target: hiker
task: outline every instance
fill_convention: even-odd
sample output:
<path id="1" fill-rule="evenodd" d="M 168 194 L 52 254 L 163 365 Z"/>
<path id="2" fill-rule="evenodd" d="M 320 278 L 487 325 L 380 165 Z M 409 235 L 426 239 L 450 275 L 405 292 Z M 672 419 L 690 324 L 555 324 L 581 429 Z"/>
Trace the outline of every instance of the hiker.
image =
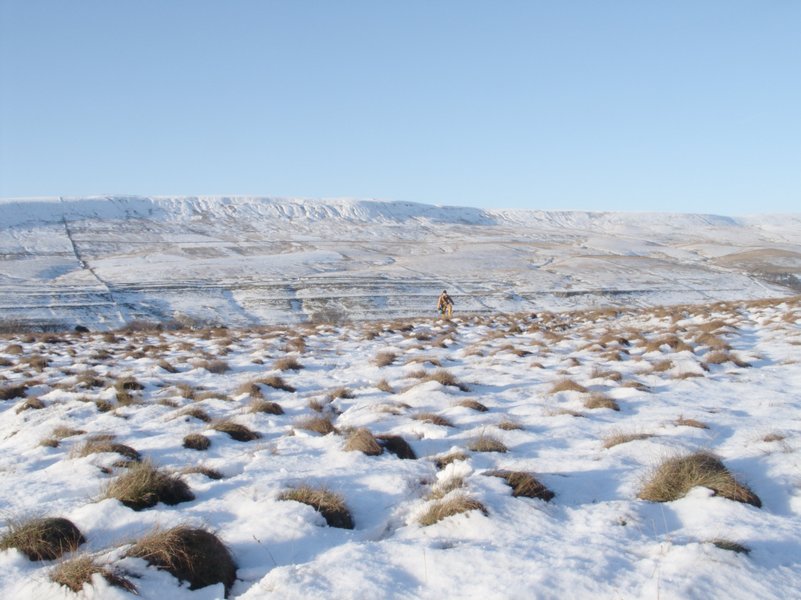
<path id="1" fill-rule="evenodd" d="M 440 313 L 448 318 L 452 317 L 453 307 L 453 300 L 448 294 L 446 290 L 443 290 L 439 297 L 438 301 L 437 308 Z"/>

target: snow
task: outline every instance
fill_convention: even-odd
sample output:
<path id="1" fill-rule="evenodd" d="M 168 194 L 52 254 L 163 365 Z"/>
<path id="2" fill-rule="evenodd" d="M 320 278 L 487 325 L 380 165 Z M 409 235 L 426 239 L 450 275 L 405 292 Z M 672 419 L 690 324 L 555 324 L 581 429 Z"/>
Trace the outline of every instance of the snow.
<path id="1" fill-rule="evenodd" d="M 798 456 L 801 449 L 801 300 L 795 299 L 565 313 L 470 315 L 457 313 L 450 323 L 429 318 L 344 324 L 301 324 L 225 330 L 121 332 L 113 339 L 100 333 L 37 336 L 6 334 L 0 345 L 0 387 L 25 382 L 46 408 L 21 410 L 22 398 L 0 402 L 0 505 L 8 518 L 44 514 L 72 519 L 88 540 L 80 550 L 129 573 L 143 598 L 211 599 L 223 596 L 222 584 L 193 591 L 170 575 L 124 555 L 127 547 L 153 527 L 183 524 L 209 527 L 228 545 L 240 569 L 230 597 L 254 600 L 273 598 L 793 598 L 801 587 L 801 493 Z M 109 433 L 169 471 L 200 465 L 220 470 L 225 478 L 216 481 L 197 473 L 182 475 L 196 496 L 195 501 L 136 512 L 103 495 L 104 487 L 124 470 L 115 454 L 77 455 L 89 435 Z M 662 458 L 701 449 L 710 450 L 763 500 L 762 508 L 730 501 L 700 486 L 673 502 L 651 503 L 636 497 L 644 481 Z M 56 562 L 32 562 L 13 549 L 0 552 L 0 597 L 18 600 L 77 597 L 47 578 Z M 356 523 L 355 530 L 331 528 L 311 506 L 277 499 L 282 491 L 302 484 L 323 485 L 343 495 Z M 462 477 L 463 492 L 485 504 L 487 515 L 472 510 L 424 527 L 417 521 L 429 506 L 433 487 Z M 347 430 L 359 427 L 404 437 L 418 456 L 415 461 L 343 451 Z M 291 393 L 261 386 L 267 398 L 282 405 L 285 415 L 248 412 L 250 401 L 241 384 L 278 373 L 297 390 Z M 496 468 L 531 472 L 557 495 L 550 501 L 514 496 L 502 479 L 485 475 Z M 230 418 L 259 432 L 262 438 L 242 444 L 182 413 L 188 407 L 201 407 L 213 418 Z M 748 367 L 728 362 L 702 367 L 711 350 L 698 341 L 702 329 L 720 318 L 726 324 L 715 332 Z M 341 386 L 354 396 L 334 399 L 326 410 L 342 434 L 318 435 L 296 425 Z M 116 407 L 114 381 L 130 374 L 145 386 L 135 404 Z M 135 598 L 97 578 L 77 598 Z M 505 454 L 466 451 L 470 441 L 483 434 L 497 437 L 510 449 Z M 419 380 L 415 371 L 433 374 L 442 367 L 470 389 Z M 192 431 L 207 434 L 213 445 L 204 453 L 183 448 L 180 440 Z M 85 431 L 49 448 L 39 443 L 64 424 Z M 618 402 L 621 411 L 584 408 L 590 393 L 602 393 Z M 691 349 L 646 348 L 647 342 L 669 334 L 678 335 Z M 653 435 L 605 449 L 604 439 L 618 432 Z M 458 448 L 469 456 L 438 471 L 433 459 Z M 77 375 L 90 368 L 105 381 L 99 388 L 77 386 Z M 589 390 L 551 393 L 553 383 L 568 376 Z M 215 375 L 198 365 L 203 358 L 223 359 L 231 370 Z M 443 415 L 455 426 L 444 427 L 411 418 L 422 411 Z M 748 546 L 750 554 L 738 554 L 712 545 L 719 537 Z M 275 359 L 294 355 L 304 369 L 276 372 Z M 31 355 L 50 359 L 40 373 L 23 362 Z M 194 401 L 182 396 L 179 383 L 209 395 Z M 391 365 L 379 367 L 374 360 L 379 351 L 398 355 Z M 457 404 L 464 399 L 478 400 L 490 409 L 482 413 Z M 108 399 L 114 410 L 99 412 L 93 400 Z M 708 429 L 678 424 L 680 418 L 702 421 Z M 499 429 L 502 420 L 517 422 L 522 429 Z M 161 359 L 178 369 L 171 374 L 158 366 Z M 378 381 L 385 379 L 393 391 L 380 391 Z M 306 349 L 288 348 L 301 336 Z M 669 369 L 653 368 L 668 359 Z"/>
<path id="2" fill-rule="evenodd" d="M 240 326 L 346 319 L 357 320 L 431 315 L 433 297 L 447 287 L 462 312 L 482 313 L 572 309 L 599 306 L 651 306 L 692 302 L 780 297 L 798 292 L 801 273 L 801 215 L 730 217 L 690 214 L 488 210 L 348 199 L 316 200 L 240 197 L 67 197 L 27 199 L 0 199 L 0 319 L 32 326 L 64 328 L 80 324 L 96 329 L 114 328 L 135 320 L 179 320 L 201 326 L 218 323 Z"/>

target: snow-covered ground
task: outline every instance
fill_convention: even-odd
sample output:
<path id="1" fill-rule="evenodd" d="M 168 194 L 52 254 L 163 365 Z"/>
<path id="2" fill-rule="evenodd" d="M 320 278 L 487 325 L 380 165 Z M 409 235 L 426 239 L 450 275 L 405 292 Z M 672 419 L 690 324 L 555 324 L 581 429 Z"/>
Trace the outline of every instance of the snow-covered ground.
<path id="1" fill-rule="evenodd" d="M 447 287 L 460 311 L 477 313 L 575 309 L 597 306 L 643 306 L 784 296 L 801 290 L 801 215 L 763 216 L 736 219 L 711 215 L 480 210 L 396 202 L 246 198 L 110 198 L 0 199 L 0 322 L 66 327 L 82 324 L 93 329 L 115 328 L 136 319 L 175 320 L 185 324 L 247 325 L 312 321 L 357 320 L 431 315 L 438 292 Z"/>
<path id="2" fill-rule="evenodd" d="M 223 584 L 192 591 L 168 574 L 124 554 L 129 545 L 152 528 L 185 524 L 209 527 L 230 547 L 239 569 L 231 596 L 251 600 L 266 598 L 791 598 L 801 590 L 801 299 L 552 314 L 458 315 L 450 323 L 429 318 L 336 325 L 308 323 L 259 329 L 68 334 L 6 336 L 0 344 L 0 389 L 24 385 L 24 396 L 0 402 L 0 504 L 6 516 L 18 520 L 31 514 L 69 518 L 88 540 L 79 550 L 128 573 L 143 598 L 205 599 L 222 597 Z M 79 455 L 87 439 L 107 433 L 174 473 L 200 464 L 224 475 L 217 481 L 198 473 L 182 475 L 196 497 L 190 502 L 135 511 L 102 495 L 106 486 L 127 470 L 116 453 Z M 676 501 L 658 503 L 637 498 L 652 469 L 667 457 L 697 450 L 710 450 L 761 499 L 762 507 L 734 502 L 698 486 Z M 48 579 L 55 562 L 33 562 L 14 549 L 0 551 L 0 597 L 15 600 L 76 597 Z M 353 530 L 330 527 L 311 506 L 278 498 L 282 492 L 302 484 L 325 486 L 343 496 L 356 525 Z M 356 428 L 401 436 L 412 446 L 416 460 L 344 450 L 349 434 Z M 550 500 L 514 496 L 502 478 L 486 474 L 499 469 L 531 473 L 556 495 Z M 437 501 L 464 494 L 485 506 L 424 526 L 419 520 Z M 185 412 L 200 408 L 212 419 L 229 418 L 261 434 L 259 439 L 239 443 Z M 80 593 L 87 598 L 134 598 L 98 577 Z M 327 415 L 339 431 L 323 435 L 302 428 L 302 418 Z M 285 414 L 252 413 L 249 408 L 258 394 L 280 405 Z M 477 438 L 501 440 L 507 452 L 481 452 L 468 449 Z M 205 452 L 182 447 L 183 437 L 201 432 L 212 441 Z M 145 387 L 119 396 L 113 385 L 127 375 Z M 280 390 L 255 381 L 278 374 L 296 391 Z M 97 260 L 94 268 L 106 276 L 115 269 L 119 258 Z M 295 357 L 302 370 L 277 370 L 276 360 Z M 464 458 L 439 467 L 435 459 L 461 450 Z M 743 545 L 750 553 L 738 553 L 713 544 L 722 540 Z M 81 431 L 62 440 L 52 437 L 57 426 Z M 568 379 L 586 391 L 553 390 Z M 640 438 L 612 445 L 615 435 L 636 435 Z M 425 413 L 445 418 L 450 424 L 435 425 Z M 594 399 L 619 408 L 590 408 Z M 701 253 L 699 237 L 688 253 Z"/>

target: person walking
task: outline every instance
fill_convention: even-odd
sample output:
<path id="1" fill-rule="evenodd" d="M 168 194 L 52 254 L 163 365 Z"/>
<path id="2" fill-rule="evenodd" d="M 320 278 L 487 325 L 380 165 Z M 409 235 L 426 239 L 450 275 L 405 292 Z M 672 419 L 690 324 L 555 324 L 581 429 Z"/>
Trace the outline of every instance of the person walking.
<path id="1" fill-rule="evenodd" d="M 453 307 L 453 300 L 449 295 L 446 290 L 443 290 L 438 299 L 437 310 L 444 316 L 448 318 L 452 317 Z"/>

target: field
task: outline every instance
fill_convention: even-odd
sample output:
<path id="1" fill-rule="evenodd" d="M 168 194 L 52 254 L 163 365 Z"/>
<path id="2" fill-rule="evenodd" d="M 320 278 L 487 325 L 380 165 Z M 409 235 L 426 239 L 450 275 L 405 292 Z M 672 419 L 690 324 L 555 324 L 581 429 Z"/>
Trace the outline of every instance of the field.
<path id="1" fill-rule="evenodd" d="M 8 333 L 0 341 L 0 502 L 6 522 L 0 536 L 0 597 L 17 599 L 80 598 L 245 598 L 788 598 L 801 588 L 801 297 L 661 307 L 459 316 L 449 321 L 415 318 L 349 323 L 305 323 L 286 326 L 161 330 L 138 323 L 109 332 Z M 75 528 L 44 536 L 45 518 L 64 518 Z"/>

